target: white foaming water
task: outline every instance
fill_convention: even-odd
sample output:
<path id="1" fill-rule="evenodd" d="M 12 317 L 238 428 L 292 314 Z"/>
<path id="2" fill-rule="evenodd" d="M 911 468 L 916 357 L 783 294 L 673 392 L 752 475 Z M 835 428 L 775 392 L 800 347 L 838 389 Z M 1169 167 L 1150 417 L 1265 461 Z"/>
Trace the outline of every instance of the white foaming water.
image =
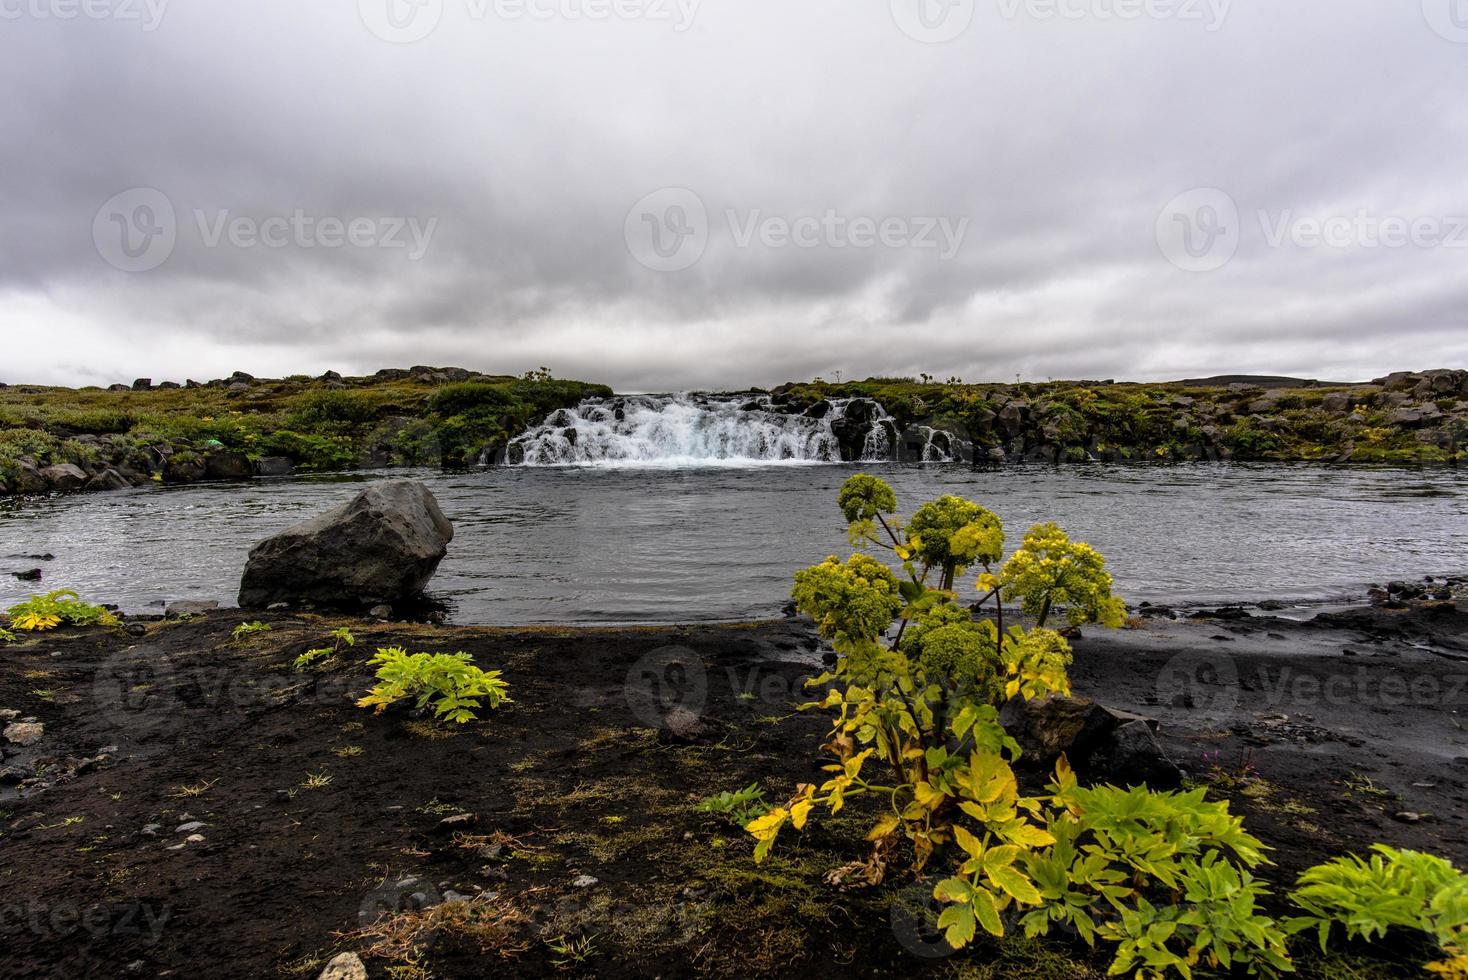
<path id="1" fill-rule="evenodd" d="M 575 409 L 561 409 L 511 442 L 507 456 L 512 465 L 539 466 L 566 465 L 669 468 L 831 464 L 842 462 L 840 442 L 833 428 L 856 400 L 834 400 L 823 418 L 777 411 L 767 395 L 637 395 L 585 401 Z M 866 437 L 861 459 L 890 459 L 889 427 L 878 424 Z M 874 421 L 888 416 L 876 403 L 863 402 L 863 412 Z"/>

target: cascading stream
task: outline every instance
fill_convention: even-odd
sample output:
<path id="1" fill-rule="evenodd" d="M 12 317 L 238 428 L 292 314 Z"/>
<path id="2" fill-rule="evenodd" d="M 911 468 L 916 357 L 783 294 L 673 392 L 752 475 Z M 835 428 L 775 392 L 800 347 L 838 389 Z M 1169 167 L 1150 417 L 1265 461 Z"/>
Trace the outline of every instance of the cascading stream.
<path id="1" fill-rule="evenodd" d="M 585 401 L 576 408 L 559 410 L 509 443 L 505 458 L 510 465 L 667 466 L 719 466 L 829 464 L 845 460 L 884 461 L 893 459 L 897 441 L 896 427 L 882 406 L 868 399 L 836 399 L 803 414 L 793 414 L 773 404 L 768 395 L 635 395 Z M 933 453 L 932 459 L 947 460 L 947 453 Z"/>

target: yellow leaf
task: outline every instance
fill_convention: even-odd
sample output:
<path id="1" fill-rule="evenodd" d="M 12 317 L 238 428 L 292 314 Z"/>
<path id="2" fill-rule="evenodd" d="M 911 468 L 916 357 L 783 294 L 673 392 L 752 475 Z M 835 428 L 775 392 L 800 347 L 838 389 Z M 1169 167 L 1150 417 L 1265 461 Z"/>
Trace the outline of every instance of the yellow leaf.
<path id="1" fill-rule="evenodd" d="M 1042 905 L 1042 897 L 1031 881 L 1017 869 L 1010 865 L 990 869 L 986 867 L 986 875 L 990 881 L 1020 903 L 1031 905 Z"/>
<path id="2" fill-rule="evenodd" d="M 791 808 L 790 812 L 792 824 L 799 830 L 803 830 L 809 815 L 814 805 L 813 800 L 806 799 L 794 804 Z"/>
<path id="3" fill-rule="evenodd" d="M 897 829 L 901 822 L 899 816 L 895 814 L 889 814 L 882 817 L 867 835 L 867 840 L 874 842 L 890 836 Z"/>
<path id="4" fill-rule="evenodd" d="M 925 781 L 920 781 L 914 785 L 914 797 L 917 802 L 928 810 L 936 810 L 947 796 Z"/>
<path id="5" fill-rule="evenodd" d="M 976 858 L 981 858 L 985 850 L 982 842 L 966 829 L 960 826 L 955 825 L 953 829 L 957 843 L 968 853 Z"/>
<path id="6" fill-rule="evenodd" d="M 1028 848 L 1042 847 L 1055 844 L 1056 840 L 1050 833 L 1037 826 L 1025 823 L 1004 835 L 1016 845 Z"/>
<path id="7" fill-rule="evenodd" d="M 758 839 L 772 839 L 777 835 L 779 830 L 790 817 L 790 812 L 781 807 L 772 810 L 768 813 L 753 820 L 745 826 L 746 831 Z"/>

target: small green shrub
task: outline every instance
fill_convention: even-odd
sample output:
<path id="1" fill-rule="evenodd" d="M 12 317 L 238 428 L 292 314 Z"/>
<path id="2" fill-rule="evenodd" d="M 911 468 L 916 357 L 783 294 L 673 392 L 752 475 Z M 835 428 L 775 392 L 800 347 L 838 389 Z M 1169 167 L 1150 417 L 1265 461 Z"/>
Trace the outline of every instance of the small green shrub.
<path id="1" fill-rule="evenodd" d="M 416 697 L 416 708 L 431 707 L 439 720 L 463 724 L 477 719 L 475 710 L 481 707 L 481 697 L 493 709 L 510 700 L 500 671 L 484 671 L 474 665 L 469 653 L 419 653 L 409 654 L 402 648 L 379 649 L 369 663 L 376 667 L 377 684 L 357 703 L 359 707 L 373 707 L 378 714 L 388 706 L 404 698 Z"/>
<path id="2" fill-rule="evenodd" d="M 117 618 L 105 608 L 82 601 L 76 592 L 69 590 L 55 590 L 43 595 L 33 595 L 27 600 L 12 607 L 7 611 L 12 627 L 22 631 L 46 631 L 62 625 L 84 626 L 89 625 L 115 626 L 118 622 Z"/>
<path id="3" fill-rule="evenodd" d="M 236 641 L 242 641 L 252 636 L 271 631 L 272 627 L 268 624 L 258 621 L 240 623 L 232 630 L 232 638 Z"/>
<path id="4" fill-rule="evenodd" d="M 435 390 L 429 399 L 429 409 L 440 416 L 451 416 L 486 407 L 497 408 L 515 406 L 519 401 L 506 386 L 484 382 L 467 381 L 445 385 Z"/>
<path id="5" fill-rule="evenodd" d="M 355 638 L 348 627 L 339 627 L 328 634 L 331 645 L 327 647 L 311 649 L 298 656 L 293 663 L 293 670 L 303 671 L 313 666 L 320 666 L 345 649 L 355 645 Z"/>
<path id="6" fill-rule="evenodd" d="M 27 456 L 39 459 L 48 455 L 59 446 L 59 441 L 53 436 L 43 431 L 27 428 L 14 428 L 0 431 L 0 455 L 12 457 Z"/>
<path id="7" fill-rule="evenodd" d="M 1212 968 L 1239 966 L 1268 973 L 1291 970 L 1284 931 L 1256 908 L 1267 887 L 1249 872 L 1264 862 L 1264 844 L 1244 831 L 1241 818 L 1230 815 L 1228 801 L 1207 801 L 1204 788 L 1178 794 L 1112 786 L 1080 787 L 1062 759 L 1045 803 L 1046 831 L 1055 839 L 1051 847 L 1023 852 L 1020 861 L 1038 889 L 1039 905 L 1020 920 L 1030 937 L 1044 936 L 1055 923 L 1070 925 L 1092 946 L 1098 938 L 1117 944 L 1109 974 L 1163 975 L 1170 967 L 1185 976 L 1200 963 Z"/>
<path id="8" fill-rule="evenodd" d="M 725 791 L 705 798 L 695 808 L 696 812 L 720 817 L 740 828 L 765 815 L 770 809 L 764 798 L 764 793 L 757 782 L 743 789 L 731 792 Z"/>
<path id="9" fill-rule="evenodd" d="M 297 400 L 291 418 L 293 427 L 307 429 L 324 424 L 361 424 L 375 420 L 389 400 L 382 394 L 377 392 L 327 389 L 309 391 Z"/>
<path id="10" fill-rule="evenodd" d="M 1428 965 L 1428 969 L 1447 977 L 1468 977 L 1468 878 L 1448 861 L 1432 855 L 1378 844 L 1369 860 L 1350 854 L 1303 871 L 1291 898 L 1306 914 L 1288 919 L 1285 926 L 1290 932 L 1315 931 L 1323 952 L 1335 927 L 1339 924 L 1347 939 L 1381 940 L 1392 927 L 1420 931 L 1434 938 L 1445 955 L 1444 961 Z"/>
<path id="11" fill-rule="evenodd" d="M 78 434 L 117 434 L 129 432 L 134 423 L 133 417 L 127 412 L 113 409 L 99 408 L 95 409 L 57 412 L 50 417 L 50 424 Z"/>

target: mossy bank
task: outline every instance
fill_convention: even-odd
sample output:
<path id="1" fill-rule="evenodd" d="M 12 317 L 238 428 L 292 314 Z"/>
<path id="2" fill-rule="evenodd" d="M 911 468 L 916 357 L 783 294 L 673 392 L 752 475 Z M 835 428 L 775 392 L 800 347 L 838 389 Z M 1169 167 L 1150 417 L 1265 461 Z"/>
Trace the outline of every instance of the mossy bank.
<path id="1" fill-rule="evenodd" d="M 513 438 L 554 411 L 613 394 L 605 385 L 555 379 L 543 370 L 520 377 L 478 374 L 461 368 L 414 367 L 379 371 L 372 376 L 258 379 L 242 373 L 204 383 L 150 381 L 80 389 L 0 384 L 0 496 L 124 488 L 155 482 L 174 484 L 392 466 L 464 467 L 501 458 Z M 842 459 L 856 459 L 881 406 L 897 435 L 893 459 L 919 458 L 904 454 L 906 434 L 926 426 L 949 455 L 982 464 L 1227 460 L 1292 461 L 1412 465 L 1456 464 L 1468 429 L 1468 370 L 1401 372 L 1369 383 L 1344 385 L 1284 378 L 1225 378 L 1152 384 L 1077 381 L 982 385 L 903 378 L 834 383 L 819 380 L 780 385 L 769 394 L 777 412 L 825 417 L 836 400 L 870 399 L 864 419 L 845 407 L 841 424 Z"/>
<path id="2" fill-rule="evenodd" d="M 115 489 L 154 482 L 179 483 L 385 466 L 463 466 L 500 447 L 529 424 L 555 409 L 612 392 L 604 386 L 554 379 L 542 370 L 520 378 L 478 374 L 459 368 L 416 368 L 383 370 L 369 377 L 343 377 L 331 372 L 317 378 L 257 379 L 242 373 L 205 383 L 139 381 L 106 389 L 0 385 L 0 493 L 32 494 L 58 490 Z"/>
<path id="3" fill-rule="evenodd" d="M 1007 384 L 970 384 L 901 378 L 785 384 L 774 390 L 774 400 L 794 411 L 821 412 L 831 399 L 870 398 L 884 407 L 901 431 L 922 424 L 952 432 L 958 450 L 980 462 L 1044 462 L 1234 460 L 1422 464 L 1456 463 L 1468 432 L 1468 370 L 1435 370 L 1418 373 L 1400 372 L 1365 384 L 1341 384 L 1285 378 L 1226 377 L 1159 384 L 1077 381 Z"/>

